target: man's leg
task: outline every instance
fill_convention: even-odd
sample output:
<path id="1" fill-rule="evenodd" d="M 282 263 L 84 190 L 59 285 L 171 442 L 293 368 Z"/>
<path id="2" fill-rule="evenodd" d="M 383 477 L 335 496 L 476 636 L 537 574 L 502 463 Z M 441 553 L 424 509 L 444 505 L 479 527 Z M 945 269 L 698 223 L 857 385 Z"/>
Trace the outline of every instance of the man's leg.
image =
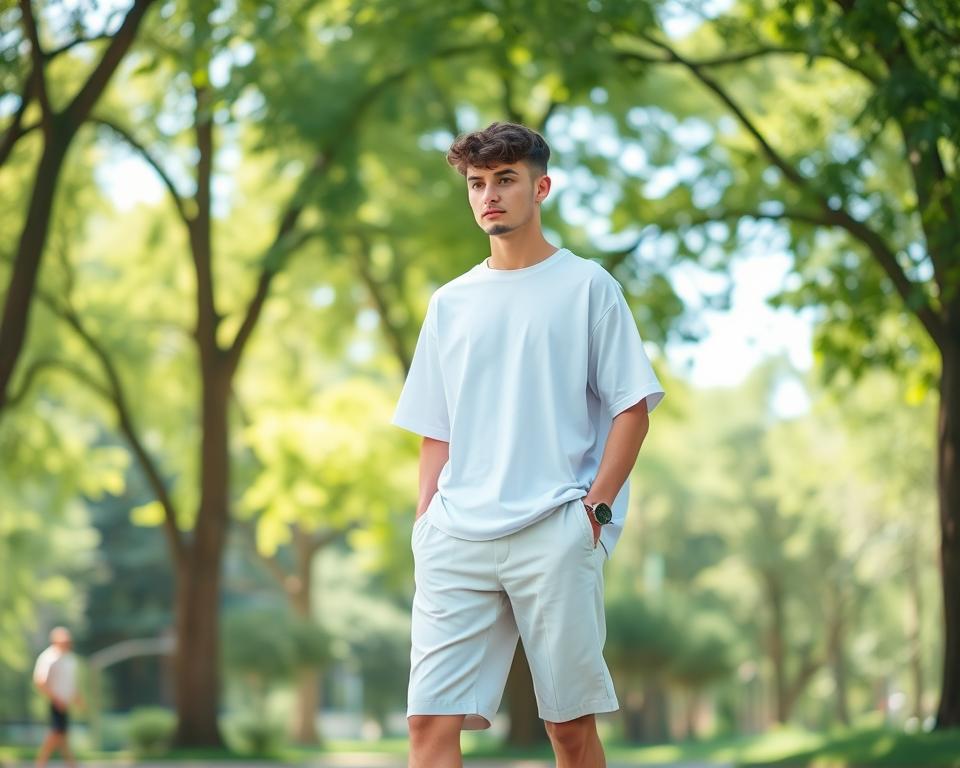
<path id="1" fill-rule="evenodd" d="M 36 768 L 44 768 L 53 750 L 59 745 L 61 738 L 61 734 L 51 729 L 47 734 L 36 757 Z"/>
<path id="2" fill-rule="evenodd" d="M 557 760 L 556 768 L 606 768 L 606 762 L 601 743 L 597 733 L 595 716 L 590 714 L 562 723 L 544 722 Z"/>
<path id="3" fill-rule="evenodd" d="M 408 764 L 409 768 L 461 768 L 463 764 L 460 742 L 460 734 L 464 718 L 464 715 L 413 715 L 408 718 L 411 751 Z"/>
<path id="4" fill-rule="evenodd" d="M 60 746 L 61 753 L 65 760 L 69 768 L 76 768 L 77 763 L 69 745 L 68 731 L 64 731 L 61 735 Z"/>
<path id="5" fill-rule="evenodd" d="M 560 508 L 543 520 L 510 536 L 510 557 L 501 566 L 501 577 L 510 600 L 530 665 L 540 716 L 545 722 L 560 768 L 600 768 L 606 764 L 597 734 L 594 714 L 618 710 L 613 683 L 602 654 L 606 633 L 603 603 L 603 552 L 596 548 L 588 514 L 579 499 Z"/>

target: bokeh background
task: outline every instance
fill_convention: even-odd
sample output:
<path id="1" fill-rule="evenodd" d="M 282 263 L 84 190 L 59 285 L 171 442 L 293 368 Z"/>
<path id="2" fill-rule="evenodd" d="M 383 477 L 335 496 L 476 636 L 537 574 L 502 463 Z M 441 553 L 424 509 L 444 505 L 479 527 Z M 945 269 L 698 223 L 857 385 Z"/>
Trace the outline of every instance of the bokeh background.
<path id="1" fill-rule="evenodd" d="M 628 529 L 607 569 L 608 657 L 623 707 L 600 725 L 622 760 L 713 758 L 737 762 L 955 764 L 960 757 L 960 301 L 959 134 L 960 10 L 952 0 L 577 0 L 223 0 L 2 0 L 0 33 L 0 760 L 27 759 L 43 732 L 44 708 L 29 676 L 51 625 L 71 626 L 84 662 L 86 701 L 74 739 L 84 754 L 104 756 L 202 750 L 291 758 L 358 749 L 403 752 L 417 440 L 388 424 L 431 291 L 485 257 L 488 243 L 469 215 L 463 180 L 443 160 L 453 136 L 501 119 L 541 129 L 552 146 L 553 190 L 543 209 L 549 240 L 602 263 L 621 281 L 668 397 L 655 414 L 635 472 Z M 496 727 L 463 742 L 473 754 L 549 754 L 521 652 Z"/>

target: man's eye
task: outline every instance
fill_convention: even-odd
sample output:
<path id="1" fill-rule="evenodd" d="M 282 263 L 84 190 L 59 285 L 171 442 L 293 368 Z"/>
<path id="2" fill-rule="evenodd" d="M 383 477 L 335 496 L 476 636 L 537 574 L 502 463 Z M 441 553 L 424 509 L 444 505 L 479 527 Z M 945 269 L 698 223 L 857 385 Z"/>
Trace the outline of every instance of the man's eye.
<path id="1" fill-rule="evenodd" d="M 509 178 L 501 178 L 500 181 L 501 184 L 503 184 L 507 183 L 511 181 Z"/>
<path id="2" fill-rule="evenodd" d="M 471 185 L 473 189 L 479 189 L 481 185 L 479 182 L 475 182 Z"/>

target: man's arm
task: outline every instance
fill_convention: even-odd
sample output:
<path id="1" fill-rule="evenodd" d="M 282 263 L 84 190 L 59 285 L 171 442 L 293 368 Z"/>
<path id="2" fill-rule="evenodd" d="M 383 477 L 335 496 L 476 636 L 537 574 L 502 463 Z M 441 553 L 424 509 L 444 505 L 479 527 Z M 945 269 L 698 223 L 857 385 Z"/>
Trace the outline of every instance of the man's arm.
<path id="1" fill-rule="evenodd" d="M 431 438 L 424 437 L 421 445 L 419 469 L 419 496 L 415 519 L 423 514 L 437 490 L 439 476 L 449 457 L 449 443 Z"/>
<path id="2" fill-rule="evenodd" d="M 66 702 L 62 702 L 53 692 L 49 684 L 49 668 L 40 669 L 39 666 L 34 672 L 33 682 L 37 689 L 60 710 L 65 708 Z"/>
<path id="3" fill-rule="evenodd" d="M 649 419 L 646 398 L 617 415 L 613 420 L 596 478 L 584 501 L 592 505 L 601 502 L 612 504 L 628 477 L 636 461 L 640 449 L 649 429 Z M 594 523 L 595 536 L 599 535 L 599 526 Z"/>

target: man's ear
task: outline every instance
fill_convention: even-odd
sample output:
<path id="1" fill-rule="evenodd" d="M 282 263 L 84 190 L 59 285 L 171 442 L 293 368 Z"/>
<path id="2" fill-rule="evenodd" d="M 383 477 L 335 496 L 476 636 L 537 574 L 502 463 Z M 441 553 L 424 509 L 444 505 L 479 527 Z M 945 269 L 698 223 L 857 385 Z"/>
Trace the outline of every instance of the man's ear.
<path id="1" fill-rule="evenodd" d="M 551 188 L 552 182 L 549 176 L 543 175 L 537 181 L 535 193 L 535 202 L 539 204 L 547 197 Z"/>

